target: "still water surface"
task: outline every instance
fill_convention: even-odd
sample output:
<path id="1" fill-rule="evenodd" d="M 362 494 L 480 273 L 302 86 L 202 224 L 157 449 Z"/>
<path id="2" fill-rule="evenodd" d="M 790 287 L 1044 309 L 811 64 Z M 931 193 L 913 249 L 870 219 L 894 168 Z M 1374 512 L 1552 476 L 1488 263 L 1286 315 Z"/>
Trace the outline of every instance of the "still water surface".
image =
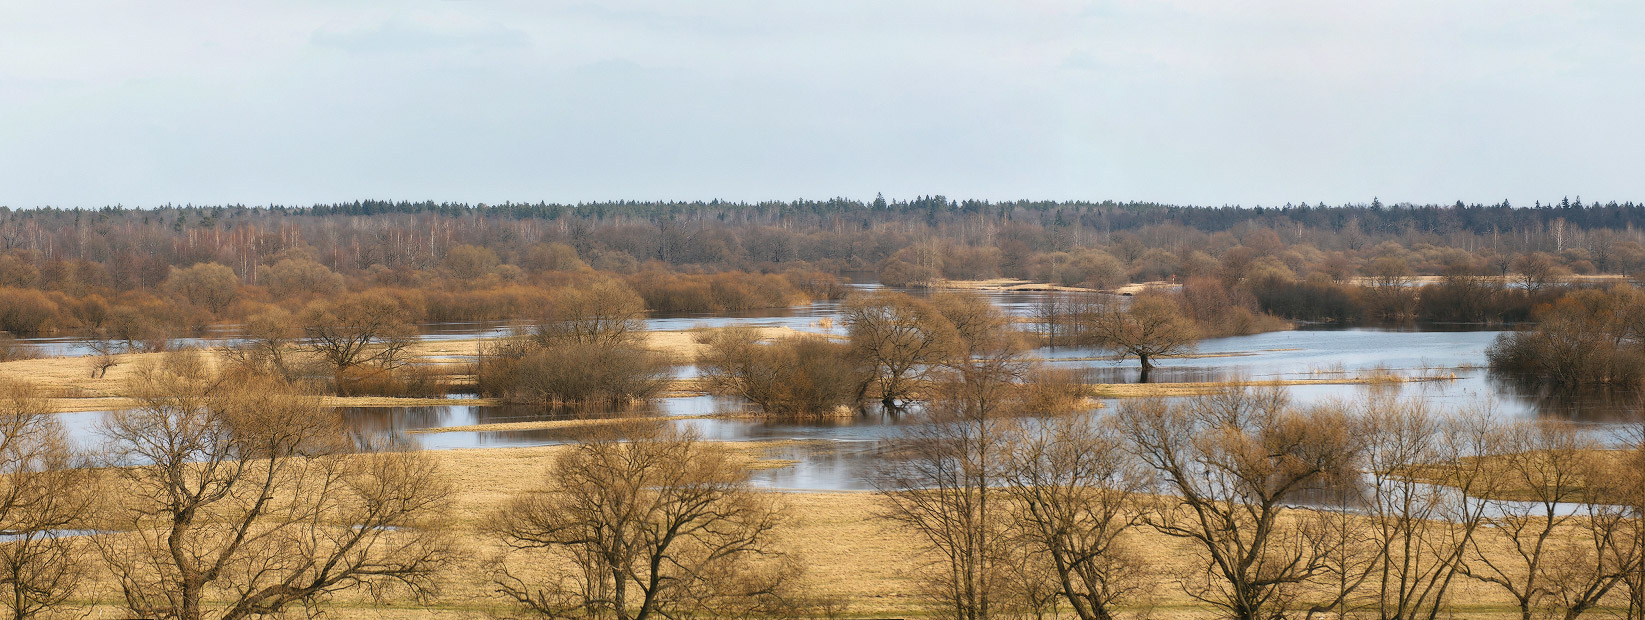
<path id="1" fill-rule="evenodd" d="M 1553 394 L 1528 391 L 1488 375 L 1484 351 L 1501 332 L 1364 328 L 1344 329 L 1304 329 L 1201 341 L 1196 357 L 1161 360 L 1149 379 L 1154 382 L 1341 378 L 1383 372 L 1406 376 L 1442 377 L 1446 380 L 1377 385 L 1302 385 L 1287 388 L 1295 403 L 1306 404 L 1335 400 L 1360 400 L 1374 393 L 1421 398 L 1441 409 L 1489 406 L 1496 415 L 1518 417 L 1558 417 L 1603 426 L 1638 418 L 1634 401 L 1601 393 Z M 751 418 L 703 419 L 698 416 L 740 411 L 745 404 L 728 397 L 696 396 L 664 399 L 655 405 L 657 415 L 678 418 L 674 423 L 715 441 L 766 441 L 767 456 L 793 464 L 755 472 L 757 482 L 778 489 L 872 489 L 873 472 L 885 456 L 883 439 L 897 435 L 899 427 L 920 423 L 917 412 L 895 417 L 878 413 L 821 422 L 775 422 Z M 345 420 L 355 432 L 411 439 L 430 449 L 445 449 L 548 445 L 576 441 L 575 433 L 567 430 L 414 432 L 448 427 L 555 419 L 539 408 L 474 406 L 459 397 L 441 406 L 344 409 Z M 823 301 L 790 309 L 714 315 L 659 316 L 647 320 L 648 330 L 669 330 L 736 325 L 787 327 L 802 331 L 841 334 L 837 301 Z M 1073 369 L 1096 383 L 1136 382 L 1136 362 L 1110 360 L 1103 351 L 1087 348 L 1041 349 L 1030 354 L 1054 368 Z M 424 325 L 421 339 L 447 340 L 506 335 L 512 326 L 494 323 Z M 106 412 L 62 414 L 63 422 L 78 442 L 89 445 L 98 441 L 96 427 Z M 1036 293 L 991 293 L 988 297 L 1009 314 L 1027 318 L 1044 296 Z M 61 355 L 75 355 L 81 345 L 67 339 L 39 339 L 30 342 Z M 196 344 L 231 344 L 234 334 L 214 334 Z M 697 369 L 684 365 L 673 372 L 677 377 L 693 377 Z"/>
<path id="2" fill-rule="evenodd" d="M 1382 371 L 1409 376 L 1444 376 L 1445 380 L 1376 385 L 1308 385 L 1287 387 L 1295 403 L 1305 404 L 1336 400 L 1360 400 L 1374 393 L 1421 398 L 1444 410 L 1489 405 L 1496 415 L 1517 417 L 1554 416 L 1602 426 L 1635 418 L 1632 403 L 1598 394 L 1564 397 L 1520 393 L 1511 385 L 1488 376 L 1483 353 L 1498 331 L 1409 331 L 1374 329 L 1321 330 L 1306 329 L 1203 341 L 1199 353 L 1237 355 L 1163 360 L 1150 379 L 1157 382 L 1251 379 L 1326 379 Z M 897 435 L 900 427 L 919 422 L 918 412 L 892 416 L 878 413 L 820 422 L 779 422 L 749 418 L 703 419 L 698 416 L 741 411 L 745 405 L 732 397 L 696 396 L 660 399 L 654 412 L 713 441 L 767 441 L 767 456 L 793 464 L 754 473 L 758 483 L 776 488 L 858 490 L 872 488 L 873 473 L 884 456 L 884 439 Z M 555 419 L 539 408 L 476 406 L 456 397 L 446 406 L 344 409 L 345 420 L 355 432 L 411 439 L 430 449 L 478 448 L 549 445 L 576 441 L 573 430 L 414 432 L 436 428 Z M 1136 381 L 1135 362 L 1108 361 L 1101 351 L 1078 347 L 1033 352 L 1054 367 L 1075 369 L 1101 382 Z M 102 412 L 63 414 L 62 420 L 79 442 L 93 444 Z M 687 366 L 676 374 L 690 374 Z"/>

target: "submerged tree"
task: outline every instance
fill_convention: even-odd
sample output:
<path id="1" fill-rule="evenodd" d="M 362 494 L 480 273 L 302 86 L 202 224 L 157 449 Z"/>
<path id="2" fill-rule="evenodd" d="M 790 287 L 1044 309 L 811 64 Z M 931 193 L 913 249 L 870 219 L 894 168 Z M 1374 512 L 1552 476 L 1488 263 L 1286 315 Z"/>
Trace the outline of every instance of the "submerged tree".
<path id="1" fill-rule="evenodd" d="M 955 328 L 938 310 L 929 304 L 902 293 L 881 292 L 847 299 L 842 308 L 842 319 L 847 328 L 853 352 L 870 372 L 862 390 L 864 395 L 877 397 L 888 410 L 900 410 L 902 402 L 910 398 L 933 371 L 956 354 L 957 348 Z"/>
<path id="2" fill-rule="evenodd" d="M 813 417 L 831 415 L 838 409 L 854 404 L 856 389 L 863 379 L 848 346 L 830 341 L 820 336 L 808 335 L 783 338 L 768 344 L 762 342 L 757 329 L 743 327 L 732 327 L 705 333 L 698 339 L 706 347 L 698 359 L 706 380 L 718 390 L 745 398 L 770 415 L 788 417 Z"/>
<path id="3" fill-rule="evenodd" d="M 1100 306 L 1077 318 L 1077 339 L 1101 347 L 1116 351 L 1123 356 L 1136 357 L 1142 369 L 1141 378 L 1145 382 L 1154 366 L 1153 361 L 1160 357 L 1184 353 L 1192 350 L 1199 337 L 1199 331 L 1193 319 L 1184 314 L 1178 304 L 1162 296 L 1146 295 L 1133 298 L 1127 307 Z"/>

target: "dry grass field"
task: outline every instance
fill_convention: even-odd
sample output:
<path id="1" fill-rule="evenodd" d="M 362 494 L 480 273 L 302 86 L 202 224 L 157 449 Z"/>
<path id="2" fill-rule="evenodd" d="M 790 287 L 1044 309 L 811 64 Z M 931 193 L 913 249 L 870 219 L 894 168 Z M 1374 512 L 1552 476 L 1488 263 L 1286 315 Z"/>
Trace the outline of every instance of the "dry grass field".
<path id="1" fill-rule="evenodd" d="M 919 597 L 922 560 L 914 535 L 878 517 L 884 507 L 877 494 L 856 492 L 780 493 L 789 518 L 781 537 L 782 548 L 803 559 L 807 589 L 814 596 L 846 602 L 845 616 L 862 618 L 919 617 L 931 614 Z M 454 493 L 442 523 L 457 541 L 452 563 L 440 573 L 440 594 L 427 601 L 415 601 L 396 591 L 377 601 L 358 592 L 336 596 L 325 605 L 327 615 L 338 618 L 484 618 L 510 614 L 488 579 L 488 563 L 501 549 L 485 528 L 489 516 L 515 496 L 537 489 L 551 472 L 554 459 L 565 446 L 437 451 L 431 454 L 449 479 Z M 1212 611 L 1184 594 L 1176 579 L 1195 573 L 1198 556 L 1184 542 L 1140 529 L 1130 540 L 1156 588 L 1146 609 L 1130 609 L 1134 616 L 1165 619 L 1214 618 Z M 1510 617 L 1511 601 L 1476 582 L 1460 580 L 1454 591 L 1458 618 Z M 93 569 L 92 582 L 77 600 L 98 618 L 117 618 L 119 595 L 108 576 Z M 758 441 L 725 445 L 746 457 L 749 467 L 783 466 L 764 459 L 769 446 Z"/>

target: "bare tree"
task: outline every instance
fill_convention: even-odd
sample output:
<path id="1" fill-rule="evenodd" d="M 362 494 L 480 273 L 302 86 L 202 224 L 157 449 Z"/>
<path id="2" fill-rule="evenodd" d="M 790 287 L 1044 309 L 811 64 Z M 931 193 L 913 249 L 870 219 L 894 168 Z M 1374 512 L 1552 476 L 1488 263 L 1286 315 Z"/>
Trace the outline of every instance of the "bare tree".
<path id="1" fill-rule="evenodd" d="M 628 344 L 643 331 L 646 309 L 645 301 L 630 287 L 617 280 L 603 280 L 587 287 L 562 289 L 556 295 L 546 314 L 533 329 L 533 335 L 544 344 L 559 342 L 607 345 Z"/>
<path id="2" fill-rule="evenodd" d="M 31 386 L 0 380 L 0 540 L 0 603 L 17 619 L 38 617 L 59 608 L 77 591 L 84 569 L 78 543 L 67 529 L 83 524 L 95 481 L 92 471 L 84 468 L 44 400 Z"/>
<path id="3" fill-rule="evenodd" d="M 967 291 L 945 291 L 932 296 L 929 301 L 932 308 L 952 326 L 956 345 L 955 357 L 962 360 L 977 356 L 997 354 L 1021 349 L 1020 334 L 1012 325 L 1011 318 L 1003 313 L 998 306 L 979 294 Z"/>
<path id="4" fill-rule="evenodd" d="M 1125 403 L 1118 415 L 1132 450 L 1162 478 L 1160 505 L 1148 517 L 1148 523 L 1162 533 L 1190 541 L 1205 558 L 1205 573 L 1183 582 L 1184 592 L 1238 620 L 1266 620 L 1283 617 L 1301 586 L 1326 570 L 1326 559 L 1316 530 L 1288 525 L 1299 511 L 1291 505 L 1303 492 L 1351 479 L 1358 450 L 1345 416 L 1338 410 L 1294 410 L 1281 390 L 1240 387 L 1175 404 L 1156 399 Z"/>
<path id="5" fill-rule="evenodd" d="M 1568 423 L 1553 420 L 1513 424 L 1506 436 L 1505 453 L 1490 462 L 1489 475 L 1502 477 L 1502 484 L 1487 500 L 1491 507 L 1484 518 L 1486 527 L 1476 536 L 1460 570 L 1469 577 L 1497 586 L 1515 600 L 1523 620 L 1545 611 L 1555 611 L 1567 620 L 1573 620 L 1592 608 L 1622 582 L 1634 561 L 1631 545 L 1620 547 L 1612 545 L 1620 530 L 1622 513 L 1597 504 L 1592 494 L 1595 489 L 1593 451 L 1598 445 Z M 1589 506 L 1586 516 L 1561 509 L 1572 504 Z M 1618 557 L 1615 552 L 1624 549 L 1631 555 Z"/>
<path id="6" fill-rule="evenodd" d="M 1486 470 L 1484 458 L 1500 451 L 1499 431 L 1485 410 L 1452 417 L 1436 415 L 1419 400 L 1376 399 L 1365 405 L 1356 429 L 1365 441 L 1365 471 L 1369 486 L 1365 509 L 1379 557 L 1376 566 L 1376 611 L 1382 620 L 1433 620 L 1443 612 L 1461 563 L 1483 521 L 1487 505 L 1482 498 L 1491 494 L 1498 479 Z"/>
<path id="7" fill-rule="evenodd" d="M 316 302 L 306 309 L 301 319 L 306 347 L 326 360 L 334 369 L 340 378 L 345 371 L 358 366 L 371 365 L 391 368 L 403 362 L 404 349 L 410 342 L 411 333 L 410 316 L 394 298 L 379 292 L 366 292 L 352 295 L 331 303 Z"/>
<path id="8" fill-rule="evenodd" d="M 1518 275 L 1518 280 L 1527 294 L 1534 294 L 1551 284 L 1556 284 L 1569 274 L 1568 270 L 1558 264 L 1553 256 L 1540 252 L 1533 252 L 1520 255 L 1513 260 L 1511 267 Z"/>
<path id="9" fill-rule="evenodd" d="M 931 423 L 911 428 L 891 443 L 898 459 L 888 465 L 877 485 L 886 502 L 885 518 L 903 525 L 918 535 L 935 559 L 928 568 L 930 595 L 938 604 L 942 617 L 958 620 L 987 620 L 1008 607 L 1013 565 L 1010 558 L 1009 501 L 1002 490 L 1006 425 L 1021 411 L 1024 365 L 1006 355 L 951 364 L 948 376 L 937 387 L 937 397 L 929 407 Z"/>
<path id="10" fill-rule="evenodd" d="M 295 378 L 290 358 L 296 347 L 299 330 L 292 316 L 284 310 L 277 308 L 249 316 L 245 321 L 243 341 L 237 346 L 228 348 L 226 352 L 230 360 L 254 372 L 272 373 L 291 379 Z"/>
<path id="11" fill-rule="evenodd" d="M 747 470 L 724 449 L 654 423 L 635 422 L 573 446 L 556 461 L 541 490 L 517 498 L 495 515 L 492 528 L 512 551 L 497 560 L 495 577 L 499 592 L 529 612 L 545 617 L 632 620 L 702 614 L 772 613 L 789 604 L 798 569 L 774 547 L 773 537 L 782 520 L 773 496 L 750 487 Z M 569 574 L 531 570 L 542 558 L 572 569 Z"/>
<path id="12" fill-rule="evenodd" d="M 230 267 L 215 263 L 199 263 L 184 269 L 172 268 L 162 287 L 168 291 L 189 302 L 205 308 L 215 314 L 223 311 L 237 297 L 239 280 Z"/>
<path id="13" fill-rule="evenodd" d="M 1627 619 L 1632 620 L 1645 620 L 1645 426 L 1634 425 L 1628 442 L 1633 445 L 1621 453 L 1610 484 L 1606 488 L 1624 509 L 1625 518 L 1621 532 L 1617 539 L 1617 546 L 1632 546 L 1635 560 L 1624 581 L 1629 590 Z"/>
<path id="14" fill-rule="evenodd" d="M 640 342 L 645 306 L 639 295 L 619 281 L 605 280 L 586 288 L 560 290 L 548 312 L 526 333 L 483 347 L 477 375 L 483 392 L 557 406 L 598 404 L 621 409 L 654 396 L 666 386 L 667 370 L 674 364 L 670 357 L 642 347 Z"/>
<path id="15" fill-rule="evenodd" d="M 1147 473 L 1127 450 L 1117 428 L 1087 412 L 1060 416 L 1041 422 L 1019 422 L 1008 429 L 1003 476 L 1006 490 L 1015 501 L 1015 536 L 1028 553 L 1047 558 L 1056 596 L 1064 598 L 1080 620 L 1107 620 L 1114 617 L 1115 607 L 1146 593 L 1150 576 L 1123 537 L 1142 519 L 1137 494 L 1147 485 Z"/>
<path id="16" fill-rule="evenodd" d="M 1123 356 L 1132 356 L 1138 359 L 1142 370 L 1141 379 L 1146 381 L 1156 358 L 1191 351 L 1199 337 L 1199 331 L 1194 321 L 1183 313 L 1179 305 L 1170 299 L 1158 296 L 1140 296 L 1132 299 L 1127 308 L 1099 307 L 1079 318 L 1080 339 L 1095 345 L 1119 352 Z"/>
<path id="17" fill-rule="evenodd" d="M 120 344 L 109 337 L 106 331 L 100 329 L 94 331 L 86 341 L 91 354 L 86 357 L 91 369 L 91 378 L 104 378 L 108 370 L 118 365 L 119 361 L 117 356 L 120 352 Z"/>
<path id="18" fill-rule="evenodd" d="M 1403 259 L 1391 256 L 1384 256 L 1373 260 L 1366 266 L 1365 273 L 1371 284 L 1367 293 L 1367 300 L 1371 312 L 1380 318 L 1390 320 L 1404 320 L 1414 317 L 1417 299 L 1412 283 L 1412 272 L 1408 263 Z"/>
<path id="19" fill-rule="evenodd" d="M 132 612 L 149 618 L 234 620 L 280 613 L 295 604 L 311 608 L 335 592 L 359 588 L 380 596 L 389 587 L 402 586 L 419 598 L 433 591 L 432 573 L 446 560 L 444 539 L 429 521 L 440 512 L 448 490 L 432 461 L 414 452 L 355 446 L 342 431 L 338 414 L 320 405 L 318 397 L 297 391 L 272 376 L 221 376 L 209 371 L 197 355 L 183 353 L 137 371 L 130 388 L 139 406 L 112 415 L 105 428 L 118 467 L 103 529 L 114 532 L 94 537 Z"/>
<path id="20" fill-rule="evenodd" d="M 878 292 L 871 294 L 848 298 L 842 307 L 842 320 L 847 327 L 853 351 L 871 372 L 861 391 L 865 396 L 872 390 L 888 410 L 901 410 L 900 402 L 908 399 L 936 367 L 952 357 L 956 351 L 954 327 L 943 316 L 928 304 L 898 292 Z"/>

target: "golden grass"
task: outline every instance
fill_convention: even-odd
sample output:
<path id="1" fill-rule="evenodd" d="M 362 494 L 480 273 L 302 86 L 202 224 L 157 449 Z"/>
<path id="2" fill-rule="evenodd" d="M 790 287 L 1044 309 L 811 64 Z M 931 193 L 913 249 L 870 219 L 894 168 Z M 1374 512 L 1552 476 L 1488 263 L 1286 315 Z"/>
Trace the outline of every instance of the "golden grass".
<path id="1" fill-rule="evenodd" d="M 920 596 L 920 573 L 928 558 L 922 557 L 917 536 L 879 517 L 884 506 L 878 495 L 866 492 L 804 492 L 778 494 L 788 516 L 780 541 L 782 546 L 802 560 L 808 589 L 814 595 L 848 602 L 847 616 L 863 618 L 931 616 Z M 507 611 L 488 581 L 487 563 L 502 549 L 484 530 L 489 517 L 515 497 L 542 488 L 555 462 L 570 446 L 470 449 L 431 452 L 452 484 L 453 495 L 443 523 L 458 541 L 451 564 L 439 574 L 439 596 L 425 605 L 396 592 L 377 602 L 356 591 L 339 595 L 324 606 L 328 615 L 340 618 L 394 618 L 417 619 L 476 618 Z M 1158 576 L 1153 618 L 1214 618 L 1213 611 L 1182 593 L 1174 576 L 1192 573 L 1200 560 L 1190 543 L 1140 529 L 1128 541 L 1149 573 Z M 1456 607 L 1468 618 L 1512 617 L 1509 601 L 1490 586 L 1460 579 L 1454 586 Z M 93 606 L 91 618 L 116 618 L 119 594 L 94 560 L 90 586 L 79 598 L 82 603 Z M 793 462 L 770 458 L 777 448 L 797 441 L 721 443 L 742 458 L 750 470 L 789 466 Z"/>

